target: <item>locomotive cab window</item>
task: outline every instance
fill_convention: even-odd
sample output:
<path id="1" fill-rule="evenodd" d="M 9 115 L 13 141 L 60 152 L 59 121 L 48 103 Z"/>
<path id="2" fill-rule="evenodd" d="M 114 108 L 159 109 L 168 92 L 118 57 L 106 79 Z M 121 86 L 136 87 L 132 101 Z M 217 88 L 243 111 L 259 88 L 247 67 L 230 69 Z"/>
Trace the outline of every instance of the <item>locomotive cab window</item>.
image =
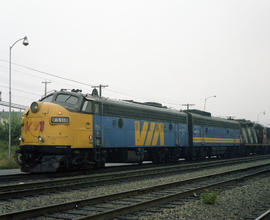
<path id="1" fill-rule="evenodd" d="M 75 95 L 67 94 L 59 93 L 61 94 L 58 94 L 53 102 L 58 104 L 69 110 L 69 111 L 78 112 L 81 110 L 82 100 L 81 102 L 79 97 Z"/>
<path id="2" fill-rule="evenodd" d="M 66 94 L 59 94 L 56 98 L 56 102 L 61 102 L 70 104 L 75 105 L 78 101 L 78 97 Z"/>
<path id="3" fill-rule="evenodd" d="M 41 102 L 52 102 L 53 100 L 53 95 L 54 94 L 50 95 L 41 100 Z"/>
<path id="4" fill-rule="evenodd" d="M 93 113 L 93 105 L 92 101 L 85 101 L 82 108 L 82 111 L 88 113 Z"/>
<path id="5" fill-rule="evenodd" d="M 99 113 L 99 104 L 97 103 L 95 103 L 94 113 L 97 114 Z"/>
<path id="6" fill-rule="evenodd" d="M 78 98 L 74 96 L 70 96 L 66 101 L 66 103 L 72 104 L 73 105 L 77 104 L 78 100 Z"/>

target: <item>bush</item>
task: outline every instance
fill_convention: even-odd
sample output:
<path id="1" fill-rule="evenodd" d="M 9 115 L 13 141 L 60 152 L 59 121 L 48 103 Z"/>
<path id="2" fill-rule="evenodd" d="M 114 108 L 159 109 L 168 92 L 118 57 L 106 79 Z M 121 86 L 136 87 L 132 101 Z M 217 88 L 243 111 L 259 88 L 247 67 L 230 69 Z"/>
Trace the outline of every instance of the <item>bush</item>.
<path id="1" fill-rule="evenodd" d="M 12 144 L 18 145 L 19 143 L 19 138 L 21 131 L 21 114 L 16 112 L 12 112 L 11 117 L 11 136 Z M 0 123 L 0 140 L 3 141 L 8 141 L 9 137 L 9 125 L 8 120 L 7 122 L 8 116 L 8 114 L 4 114 L 6 115 L 2 117 L 7 120 L 3 120 L 3 123 Z"/>
<path id="2" fill-rule="evenodd" d="M 9 159 L 8 141 L 0 141 L 0 169 L 4 169 L 17 168 L 20 166 L 15 162 L 14 157 L 15 151 L 18 150 L 18 146 L 17 145 L 13 145 L 11 149 L 11 158 Z"/>
<path id="3" fill-rule="evenodd" d="M 218 194 L 218 192 L 210 192 L 206 191 L 208 192 L 201 193 L 200 197 L 201 197 L 202 202 L 205 204 L 215 204 Z"/>
<path id="4" fill-rule="evenodd" d="M 9 151 L 8 147 L 9 133 L 8 112 L 1 112 L 1 118 L 4 119 L 0 125 L 0 169 L 17 168 L 18 168 L 18 164 L 15 162 L 14 157 L 15 152 L 18 148 L 19 142 L 19 138 L 21 131 L 21 113 L 17 112 L 12 112 L 11 117 L 11 141 L 12 145 L 11 150 L 11 157 L 9 160 Z"/>

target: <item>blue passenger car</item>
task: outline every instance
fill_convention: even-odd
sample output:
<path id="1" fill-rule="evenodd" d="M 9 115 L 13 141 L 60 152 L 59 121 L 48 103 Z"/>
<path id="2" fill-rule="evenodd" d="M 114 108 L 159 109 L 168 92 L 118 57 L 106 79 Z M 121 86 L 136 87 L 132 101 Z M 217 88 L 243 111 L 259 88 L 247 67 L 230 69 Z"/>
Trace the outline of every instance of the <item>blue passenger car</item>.
<path id="1" fill-rule="evenodd" d="M 240 126 L 238 122 L 231 120 L 226 120 L 221 118 L 211 117 L 210 113 L 207 115 L 194 114 L 189 112 L 190 122 L 190 133 L 192 136 L 192 147 L 191 145 L 192 151 L 188 153 L 192 156 L 200 155 L 200 157 L 210 156 L 215 155 L 221 155 L 223 156 L 230 153 L 230 148 L 240 146 Z"/>

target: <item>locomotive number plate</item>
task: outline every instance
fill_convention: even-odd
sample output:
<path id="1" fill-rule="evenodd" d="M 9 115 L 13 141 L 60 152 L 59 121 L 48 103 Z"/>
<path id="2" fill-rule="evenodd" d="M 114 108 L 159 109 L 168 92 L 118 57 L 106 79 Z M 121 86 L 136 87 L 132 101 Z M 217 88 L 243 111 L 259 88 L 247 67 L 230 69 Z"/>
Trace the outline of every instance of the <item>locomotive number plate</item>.
<path id="1" fill-rule="evenodd" d="M 69 117 L 51 117 L 51 123 L 56 124 L 68 124 L 69 122 Z"/>

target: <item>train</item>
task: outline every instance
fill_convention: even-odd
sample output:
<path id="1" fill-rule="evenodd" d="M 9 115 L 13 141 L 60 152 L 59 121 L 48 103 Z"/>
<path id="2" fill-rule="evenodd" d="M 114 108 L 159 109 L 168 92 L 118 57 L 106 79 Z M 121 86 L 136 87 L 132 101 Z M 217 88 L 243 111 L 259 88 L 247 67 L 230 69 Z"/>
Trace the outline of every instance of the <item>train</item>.
<path id="1" fill-rule="evenodd" d="M 226 158 L 256 154 L 270 154 L 270 129 L 259 124 L 246 120 L 225 119 L 211 116 L 211 113 L 194 109 L 182 111 L 168 108 L 159 103 L 153 102 L 138 102 L 131 100 L 115 100 L 98 96 L 97 89 L 90 94 L 85 94 L 80 90 L 62 90 L 52 92 L 38 101 L 34 101 L 25 111 L 22 116 L 20 143 L 19 149 L 15 154 L 15 158 L 22 171 L 32 173 L 99 168 L 104 167 L 105 163 L 136 163 L 141 164 L 145 161 L 151 161 L 156 164 L 177 162 L 181 158 L 188 160 L 194 160 L 210 158 Z"/>

